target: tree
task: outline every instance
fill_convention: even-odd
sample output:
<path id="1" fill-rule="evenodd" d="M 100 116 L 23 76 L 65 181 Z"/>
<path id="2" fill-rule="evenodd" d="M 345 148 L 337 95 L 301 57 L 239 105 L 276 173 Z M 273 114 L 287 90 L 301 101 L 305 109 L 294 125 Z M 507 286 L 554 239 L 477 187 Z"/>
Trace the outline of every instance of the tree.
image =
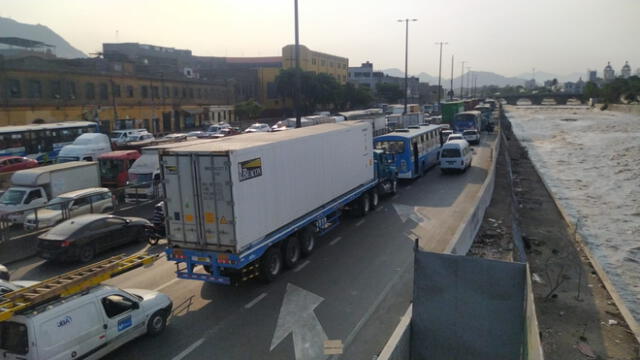
<path id="1" fill-rule="evenodd" d="M 379 83 L 376 85 L 376 89 L 378 96 L 385 100 L 388 103 L 395 103 L 404 96 L 403 92 L 397 84 L 393 83 Z"/>
<path id="2" fill-rule="evenodd" d="M 241 120 L 247 119 L 252 120 L 258 117 L 262 111 L 263 107 L 253 99 L 249 99 L 249 100 L 241 102 L 236 104 L 234 108 L 236 116 Z"/>
<path id="3" fill-rule="evenodd" d="M 584 94 L 587 98 L 596 98 L 600 97 L 600 90 L 597 85 L 597 84 L 591 81 L 590 81 L 585 84 L 584 91 L 583 90 Z"/>

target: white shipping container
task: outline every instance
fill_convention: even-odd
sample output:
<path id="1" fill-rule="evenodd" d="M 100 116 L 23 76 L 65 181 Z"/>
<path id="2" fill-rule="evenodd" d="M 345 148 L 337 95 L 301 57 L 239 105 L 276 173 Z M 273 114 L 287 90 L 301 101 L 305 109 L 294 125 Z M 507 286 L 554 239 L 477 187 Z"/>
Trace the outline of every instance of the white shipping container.
<path id="1" fill-rule="evenodd" d="M 263 239 L 267 235 L 347 192 L 372 181 L 374 177 L 372 150 L 371 125 L 363 122 L 344 122 L 336 124 L 325 124 L 282 132 L 239 135 L 193 146 L 171 148 L 160 151 L 167 200 L 168 239 L 172 245 L 195 249 L 228 250 L 238 253 Z"/>

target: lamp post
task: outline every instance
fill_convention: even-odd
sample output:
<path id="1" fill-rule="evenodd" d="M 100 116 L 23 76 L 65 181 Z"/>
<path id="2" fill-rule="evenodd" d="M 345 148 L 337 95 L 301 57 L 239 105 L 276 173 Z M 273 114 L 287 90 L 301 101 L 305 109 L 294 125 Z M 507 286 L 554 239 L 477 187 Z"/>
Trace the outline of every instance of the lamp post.
<path id="1" fill-rule="evenodd" d="M 454 55 L 452 55 L 451 65 L 451 69 L 450 86 L 450 99 L 448 100 L 452 101 L 453 99 L 454 94 L 453 85 L 454 64 Z"/>
<path id="2" fill-rule="evenodd" d="M 439 59 L 439 67 L 438 86 L 438 107 L 440 106 L 441 98 L 441 78 L 442 58 L 442 51 L 443 45 L 447 45 L 449 43 L 445 42 L 436 42 L 435 45 L 439 45 L 440 49 L 439 54 L 440 54 Z"/>
<path id="3" fill-rule="evenodd" d="M 471 84 L 471 75 L 472 75 L 471 71 L 471 67 L 466 67 L 467 71 L 467 96 L 470 96 L 471 94 L 470 86 Z"/>
<path id="4" fill-rule="evenodd" d="M 405 22 L 406 27 L 405 34 L 405 69 L 404 90 L 404 109 L 403 114 L 407 114 L 408 94 L 408 23 L 417 21 L 417 19 L 410 19 L 400 19 L 396 21 L 401 22 Z"/>
<path id="5" fill-rule="evenodd" d="M 467 61 L 462 61 L 461 71 L 460 88 L 460 97 L 461 101 L 464 96 L 463 90 L 464 84 L 464 66 Z"/>
<path id="6" fill-rule="evenodd" d="M 295 62 L 295 80 L 296 90 L 294 96 L 294 102 L 296 121 L 296 128 L 300 128 L 301 126 L 300 100 L 301 84 L 300 68 L 299 35 L 298 5 L 298 0 L 294 0 L 295 22 L 295 46 L 294 50 Z"/>

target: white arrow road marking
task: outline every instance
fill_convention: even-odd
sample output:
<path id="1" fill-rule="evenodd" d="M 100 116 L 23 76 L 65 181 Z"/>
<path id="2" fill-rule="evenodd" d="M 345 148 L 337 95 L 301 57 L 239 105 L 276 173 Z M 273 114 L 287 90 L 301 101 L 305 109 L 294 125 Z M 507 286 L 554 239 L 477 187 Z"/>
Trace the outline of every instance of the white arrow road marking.
<path id="1" fill-rule="evenodd" d="M 327 339 L 327 335 L 315 314 L 314 310 L 324 299 L 319 296 L 294 285 L 289 283 L 287 287 L 279 315 L 270 350 L 271 351 L 292 332 L 293 337 L 295 360 L 323 360 L 327 357 L 324 352 L 324 344 Z"/>
<path id="2" fill-rule="evenodd" d="M 427 220 L 423 215 L 419 214 L 415 206 L 410 206 L 394 203 L 393 202 L 393 206 L 403 223 L 410 219 L 417 223 L 417 224 L 421 224 Z"/>

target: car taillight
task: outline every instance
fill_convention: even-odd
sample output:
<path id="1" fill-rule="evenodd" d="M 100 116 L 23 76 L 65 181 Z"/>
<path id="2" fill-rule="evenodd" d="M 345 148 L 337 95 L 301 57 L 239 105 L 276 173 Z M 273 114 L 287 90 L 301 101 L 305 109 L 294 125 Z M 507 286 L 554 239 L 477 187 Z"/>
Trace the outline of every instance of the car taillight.
<path id="1" fill-rule="evenodd" d="M 63 247 L 67 247 L 71 245 L 71 242 L 67 240 L 66 240 L 62 242 L 60 246 Z"/>

